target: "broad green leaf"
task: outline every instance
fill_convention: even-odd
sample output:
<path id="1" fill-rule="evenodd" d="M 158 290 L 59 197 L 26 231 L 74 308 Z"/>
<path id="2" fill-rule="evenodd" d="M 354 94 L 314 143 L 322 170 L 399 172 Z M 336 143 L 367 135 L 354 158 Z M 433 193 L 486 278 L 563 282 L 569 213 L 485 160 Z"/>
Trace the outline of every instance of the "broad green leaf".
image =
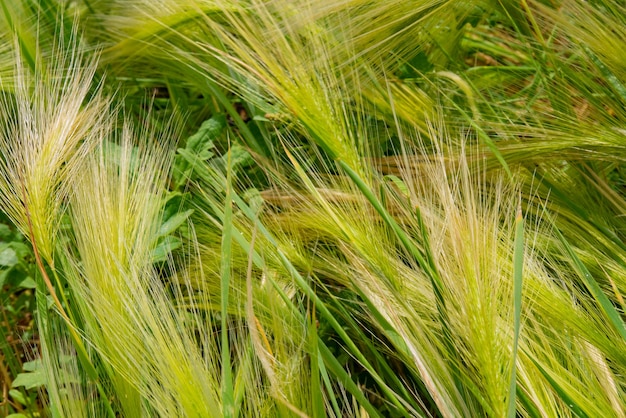
<path id="1" fill-rule="evenodd" d="M 24 386 L 26 390 L 28 390 L 42 386 L 47 385 L 47 380 L 41 364 L 41 360 L 37 360 L 32 362 L 28 362 L 24 364 L 24 369 L 28 372 L 18 374 L 14 381 L 12 383 L 12 387 L 15 388 L 20 386 Z"/>
<path id="2" fill-rule="evenodd" d="M 187 210 L 187 211 L 173 215 L 162 224 L 157 235 L 161 237 L 168 235 L 172 233 L 186 221 L 191 215 L 195 211 L 192 209 Z"/>
<path id="3" fill-rule="evenodd" d="M 155 263 L 165 262 L 170 254 L 175 250 L 181 247 L 182 242 L 179 238 L 172 236 L 167 236 L 159 242 L 159 243 L 152 251 L 152 262 Z"/>
<path id="4" fill-rule="evenodd" d="M 0 240 L 7 240 L 11 237 L 12 233 L 12 232 L 9 226 L 5 224 L 0 223 Z"/>
<path id="5" fill-rule="evenodd" d="M 179 187 L 192 178 L 193 172 L 196 166 L 203 164 L 208 160 L 214 156 L 214 146 L 213 141 L 219 137 L 227 126 L 225 114 L 216 114 L 201 125 L 197 132 L 187 139 L 185 148 L 181 148 L 177 150 L 178 154 L 176 157 L 174 164 L 173 176 L 177 187 Z"/>
<path id="6" fill-rule="evenodd" d="M 22 280 L 17 283 L 17 286 L 21 288 L 31 289 L 35 289 L 36 285 L 36 284 L 33 278 L 29 276 L 25 276 Z"/>
<path id="7" fill-rule="evenodd" d="M 13 400 L 14 399 L 17 402 L 24 406 L 28 406 L 30 404 L 29 399 L 25 397 L 23 393 L 18 390 L 14 389 L 10 389 L 12 390 L 9 390 L 9 394 Z"/>
<path id="8" fill-rule="evenodd" d="M 226 125 L 226 117 L 222 114 L 217 114 L 202 123 L 197 132 L 188 138 L 185 149 L 198 153 L 205 151 L 213 147 L 213 140 L 221 135 Z"/>
<path id="9" fill-rule="evenodd" d="M 13 248 L 7 247 L 0 250 L 0 266 L 9 267 L 15 266 L 18 262 L 17 254 Z"/>

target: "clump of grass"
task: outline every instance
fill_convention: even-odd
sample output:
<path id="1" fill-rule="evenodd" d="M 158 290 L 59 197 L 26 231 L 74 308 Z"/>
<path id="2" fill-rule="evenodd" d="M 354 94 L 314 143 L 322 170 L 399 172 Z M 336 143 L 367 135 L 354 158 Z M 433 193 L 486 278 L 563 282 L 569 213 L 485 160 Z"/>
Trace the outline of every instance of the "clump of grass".
<path id="1" fill-rule="evenodd" d="M 126 416 L 157 411 L 170 415 L 191 415 L 204 416 L 220 409 L 215 390 L 219 386 L 210 376 L 211 357 L 203 358 L 191 332 L 185 325 L 184 318 L 168 298 L 167 291 L 152 263 L 152 252 L 157 244 L 165 181 L 169 166 L 167 149 L 154 144 L 151 148 L 134 148 L 131 143 L 132 133 L 127 126 L 123 131 L 120 147 L 103 143 L 93 156 L 85 161 L 82 178 L 76 183 L 70 202 L 70 216 L 75 234 L 77 253 L 69 256 L 73 261 L 67 272 L 69 282 L 77 296 L 85 323 L 86 337 L 105 361 L 115 393 L 125 394 L 118 399 Z M 94 191 L 99 199 L 94 200 Z"/>
<path id="2" fill-rule="evenodd" d="M 66 59 L 31 76 L 19 66 L 13 95 L 5 95 L 4 133 L 0 137 L 0 195 L 9 215 L 36 248 L 42 278 L 55 277 L 37 282 L 38 318 L 52 411 L 55 415 L 270 416 L 618 416 L 624 415 L 623 228 L 620 212 L 626 206 L 621 185 L 622 66 L 610 28 L 620 24 L 619 6 L 572 1 L 557 9 L 539 2 L 501 3 L 494 12 L 486 2 L 328 2 L 324 0 L 228 2 L 191 1 L 162 3 L 157 10 L 121 3 L 97 16 L 101 33 L 87 27 L 90 41 L 106 43 L 105 61 L 115 77 L 142 63 L 136 89 L 155 84 L 159 95 L 148 107 L 164 101 L 181 108 L 171 112 L 180 120 L 186 110 L 193 120 L 213 119 L 178 149 L 146 127 L 157 121 L 150 111 L 119 118 L 119 110 L 93 86 L 96 58 L 59 50 Z M 58 295 L 55 313 L 46 307 L 46 292 Z M 176 234 L 164 255 L 165 235 Z M 571 63 L 594 74 L 572 72 Z M 577 17 L 582 10 L 592 18 L 584 23 Z M 95 10 L 86 5 L 83 13 L 93 18 Z M 96 397 L 87 381 L 97 382 Z"/>

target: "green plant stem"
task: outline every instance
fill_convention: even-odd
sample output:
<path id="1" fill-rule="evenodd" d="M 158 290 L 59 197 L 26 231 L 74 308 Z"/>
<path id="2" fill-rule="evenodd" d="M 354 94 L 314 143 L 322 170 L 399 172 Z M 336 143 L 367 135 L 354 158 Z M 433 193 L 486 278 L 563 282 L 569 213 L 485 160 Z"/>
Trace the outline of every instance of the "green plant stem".
<path id="1" fill-rule="evenodd" d="M 222 411 L 224 417 L 229 418 L 233 416 L 234 412 L 234 400 L 230 353 L 229 335 L 228 328 L 228 303 L 231 271 L 232 235 L 232 189 L 231 178 L 232 174 L 231 165 L 231 151 L 228 152 L 226 190 L 222 235 L 220 273 L 221 281 L 221 353 L 223 410 Z"/>

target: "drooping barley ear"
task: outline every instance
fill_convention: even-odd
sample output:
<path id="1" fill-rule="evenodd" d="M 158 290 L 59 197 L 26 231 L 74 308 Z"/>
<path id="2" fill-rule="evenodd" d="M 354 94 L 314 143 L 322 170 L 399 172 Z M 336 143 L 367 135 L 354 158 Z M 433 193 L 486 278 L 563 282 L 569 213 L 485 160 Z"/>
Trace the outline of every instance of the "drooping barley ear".
<path id="1" fill-rule="evenodd" d="M 6 213 L 35 247 L 42 260 L 52 265 L 55 242 L 68 191 L 80 161 L 106 131 L 105 122 L 110 113 L 105 111 L 110 103 L 100 95 L 97 85 L 96 92 L 91 94 L 97 58 L 93 55 L 88 59 L 81 54 L 78 42 L 74 39 L 75 45 L 72 51 L 67 52 L 58 47 L 53 53 L 54 63 L 50 66 L 42 66 L 34 75 L 22 62 L 18 52 L 15 57 L 15 88 L 12 94 L 4 92 L 0 101 L 0 186 L 0 202 Z M 90 95 L 88 104 L 85 98 Z"/>
<path id="2" fill-rule="evenodd" d="M 53 55 L 53 65 L 45 65 L 43 58 L 38 57 L 38 62 L 42 63 L 34 74 L 20 59 L 20 49 L 15 47 L 15 83 L 11 94 L 4 90 L 0 100 L 0 203 L 6 213 L 33 245 L 35 261 L 45 283 L 61 315 L 69 321 L 43 263 L 47 263 L 54 271 L 54 250 L 67 195 L 80 162 L 107 131 L 106 126 L 108 101 L 101 96 L 98 85 L 87 103 L 86 99 L 92 89 L 97 60 L 95 53 L 88 59 L 82 55 L 76 32 L 73 32 L 69 49 L 55 48 Z"/>

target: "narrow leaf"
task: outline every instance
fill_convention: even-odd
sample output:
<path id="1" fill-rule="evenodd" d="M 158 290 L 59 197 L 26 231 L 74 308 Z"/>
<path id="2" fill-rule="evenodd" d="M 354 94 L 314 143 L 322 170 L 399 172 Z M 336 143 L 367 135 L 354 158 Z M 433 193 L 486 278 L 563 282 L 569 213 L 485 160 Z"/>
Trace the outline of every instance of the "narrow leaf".
<path id="1" fill-rule="evenodd" d="M 223 411 L 223 416 L 228 418 L 234 416 L 234 400 L 230 353 L 230 348 L 228 332 L 228 306 L 230 279 L 231 274 L 232 230 L 232 183 L 230 165 L 229 163 L 227 170 L 226 193 L 225 200 L 221 250 L 221 263 L 220 267 L 221 281 L 221 352 Z"/>
<path id="2" fill-rule="evenodd" d="M 509 403 L 507 416 L 510 418 L 515 418 L 516 414 L 516 399 L 517 387 L 516 366 L 521 316 L 522 290 L 524 255 L 524 227 L 521 206 L 519 206 L 517 215 L 515 220 L 514 259 L 513 269 L 514 283 L 514 338 L 511 369 L 511 376 L 509 392 Z"/>
<path id="3" fill-rule="evenodd" d="M 583 280 L 588 289 L 596 300 L 604 313 L 620 335 L 626 340 L 626 326 L 612 303 L 602 290 L 597 282 L 583 263 L 576 254 L 571 246 L 559 230 L 555 228 L 556 233 L 558 238 L 564 247 L 571 260 L 574 267 L 578 274 Z"/>

